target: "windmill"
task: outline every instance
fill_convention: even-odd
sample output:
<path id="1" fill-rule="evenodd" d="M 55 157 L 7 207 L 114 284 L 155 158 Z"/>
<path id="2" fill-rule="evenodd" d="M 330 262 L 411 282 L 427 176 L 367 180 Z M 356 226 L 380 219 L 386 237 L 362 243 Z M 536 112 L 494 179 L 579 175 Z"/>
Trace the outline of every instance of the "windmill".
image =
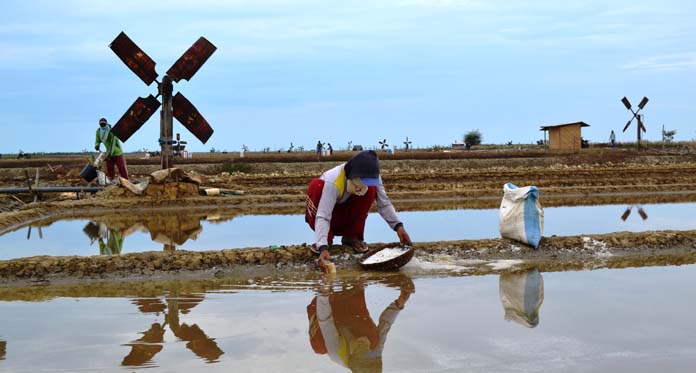
<path id="1" fill-rule="evenodd" d="M 352 141 L 349 140 L 348 143 L 347 150 L 350 151 L 352 150 Z"/>
<path id="2" fill-rule="evenodd" d="M 176 140 L 174 144 L 173 145 L 174 155 L 177 156 L 182 156 L 182 154 L 187 144 L 187 141 L 183 141 L 181 140 L 180 133 L 176 133 Z"/>
<path id="3" fill-rule="evenodd" d="M 387 141 L 386 137 L 383 141 L 378 141 L 379 145 L 380 143 L 381 150 L 384 150 L 388 148 L 389 146 L 387 142 Z"/>
<path id="4" fill-rule="evenodd" d="M 121 32 L 109 46 L 120 59 L 148 86 L 154 81 L 158 83 L 158 96 L 150 94 L 147 98 L 138 97 L 135 101 L 114 126 L 111 132 L 122 141 L 126 142 L 153 114 L 162 105 L 160 120 L 161 169 L 169 168 L 171 161 L 171 146 L 177 143 L 172 139 L 172 116 L 176 119 L 204 144 L 211 137 L 213 130 L 208 123 L 193 105 L 179 91 L 172 97 L 173 87 L 173 82 L 178 82 L 182 79 L 189 81 L 192 77 L 215 51 L 217 48 L 202 36 L 174 63 L 162 78 L 161 82 L 157 81 L 158 74 L 155 70 L 155 62 L 136 45 L 125 33 Z M 162 104 L 156 98 L 162 96 Z"/>
<path id="5" fill-rule="evenodd" d="M 291 142 L 287 152 L 290 153 L 293 151 L 294 147 L 293 143 Z"/>
<path id="6" fill-rule="evenodd" d="M 405 149 L 407 152 L 410 148 L 410 145 L 413 143 L 409 140 L 408 136 L 407 136 L 405 141 L 403 142 L 405 145 Z"/>
<path id="7" fill-rule="evenodd" d="M 640 148 L 641 136 L 641 131 L 645 133 L 646 129 L 643 123 L 643 115 L 638 113 L 643 109 L 647 103 L 649 101 L 647 97 L 643 97 L 643 98 L 638 105 L 638 110 L 633 111 L 631 104 L 628 99 L 624 96 L 621 101 L 628 110 L 632 112 L 633 115 L 632 118 L 628 121 L 623 129 L 624 133 L 630 125 L 634 118 L 637 120 L 637 147 Z"/>

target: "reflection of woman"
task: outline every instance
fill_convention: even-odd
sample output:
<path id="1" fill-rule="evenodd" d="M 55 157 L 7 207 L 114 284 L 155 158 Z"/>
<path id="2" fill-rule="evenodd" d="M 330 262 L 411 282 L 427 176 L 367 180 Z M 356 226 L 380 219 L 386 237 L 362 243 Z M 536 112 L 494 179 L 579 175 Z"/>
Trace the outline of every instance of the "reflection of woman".
<path id="1" fill-rule="evenodd" d="M 404 307 L 414 289 L 413 283 L 408 277 L 401 275 L 399 279 L 400 294 L 398 298 L 386 307 L 380 316 L 378 326 L 374 323 L 369 314 L 365 301 L 364 284 L 356 284 L 352 287 L 333 292 L 329 289 L 320 289 L 317 295 L 307 307 L 309 322 L 309 333 L 311 345 L 316 354 L 328 354 L 331 360 L 354 371 L 382 371 L 382 353 L 387 335 L 400 312 Z"/>
<path id="2" fill-rule="evenodd" d="M 109 229 L 107 234 L 101 235 L 101 233 L 98 240 L 100 252 L 100 255 L 109 255 L 120 254 L 122 250 L 124 239 L 123 235 L 119 232 L 115 230 Z M 106 236 L 106 242 L 104 242 L 104 236 Z"/>
<path id="3" fill-rule="evenodd" d="M 90 238 L 90 246 L 96 241 L 98 241 L 99 247 L 100 255 L 108 255 L 119 254 L 121 253 L 124 241 L 124 235 L 119 231 L 113 229 L 109 229 L 105 224 L 91 221 L 83 228 L 83 232 Z"/>
<path id="4" fill-rule="evenodd" d="M 539 310 L 543 301 L 543 278 L 537 268 L 527 272 L 504 274 L 500 274 L 499 289 L 500 299 L 505 311 L 505 320 L 511 320 L 517 323 L 530 328 L 536 327 L 539 322 Z"/>

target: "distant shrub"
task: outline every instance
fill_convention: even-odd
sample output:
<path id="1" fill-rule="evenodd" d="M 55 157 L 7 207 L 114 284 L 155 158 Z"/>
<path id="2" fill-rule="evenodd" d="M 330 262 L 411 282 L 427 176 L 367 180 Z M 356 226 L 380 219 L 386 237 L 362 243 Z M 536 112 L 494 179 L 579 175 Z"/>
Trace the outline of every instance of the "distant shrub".
<path id="1" fill-rule="evenodd" d="M 218 173 L 223 172 L 233 173 L 235 172 L 246 173 L 250 173 L 252 170 L 252 166 L 246 163 L 232 163 L 226 162 L 218 167 Z"/>

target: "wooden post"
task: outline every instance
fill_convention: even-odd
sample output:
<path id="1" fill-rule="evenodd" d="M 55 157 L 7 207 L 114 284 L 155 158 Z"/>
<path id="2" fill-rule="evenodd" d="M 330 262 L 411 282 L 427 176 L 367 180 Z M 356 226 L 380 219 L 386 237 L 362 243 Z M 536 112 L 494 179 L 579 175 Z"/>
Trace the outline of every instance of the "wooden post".
<path id="1" fill-rule="evenodd" d="M 640 150 L 641 144 L 641 127 L 642 123 L 641 118 L 641 114 L 637 115 L 637 148 L 639 148 Z"/>
<path id="2" fill-rule="evenodd" d="M 160 137 L 159 141 L 161 145 L 161 169 L 166 169 L 172 166 L 171 148 L 172 142 L 173 123 L 172 104 L 172 97 L 173 85 L 171 79 L 168 75 L 165 75 L 160 86 L 160 92 L 162 96 L 161 122 L 160 127 Z"/>
<path id="3" fill-rule="evenodd" d="M 39 170 L 37 167 L 36 171 L 35 182 L 35 188 L 38 188 L 39 186 Z M 36 194 L 35 192 L 33 201 L 36 202 L 37 202 L 39 196 L 37 192 Z"/>

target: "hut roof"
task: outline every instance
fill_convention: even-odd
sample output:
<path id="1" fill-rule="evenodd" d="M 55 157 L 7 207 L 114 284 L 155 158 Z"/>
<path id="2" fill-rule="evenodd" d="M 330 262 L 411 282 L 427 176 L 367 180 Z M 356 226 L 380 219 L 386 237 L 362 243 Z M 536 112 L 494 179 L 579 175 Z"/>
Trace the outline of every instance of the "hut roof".
<path id="1" fill-rule="evenodd" d="M 581 121 L 579 122 L 568 123 L 555 125 L 545 126 L 541 126 L 540 130 L 543 131 L 547 131 L 552 128 L 565 126 L 572 125 L 578 125 L 578 124 L 582 127 L 589 127 L 590 125 L 584 122 Z"/>

